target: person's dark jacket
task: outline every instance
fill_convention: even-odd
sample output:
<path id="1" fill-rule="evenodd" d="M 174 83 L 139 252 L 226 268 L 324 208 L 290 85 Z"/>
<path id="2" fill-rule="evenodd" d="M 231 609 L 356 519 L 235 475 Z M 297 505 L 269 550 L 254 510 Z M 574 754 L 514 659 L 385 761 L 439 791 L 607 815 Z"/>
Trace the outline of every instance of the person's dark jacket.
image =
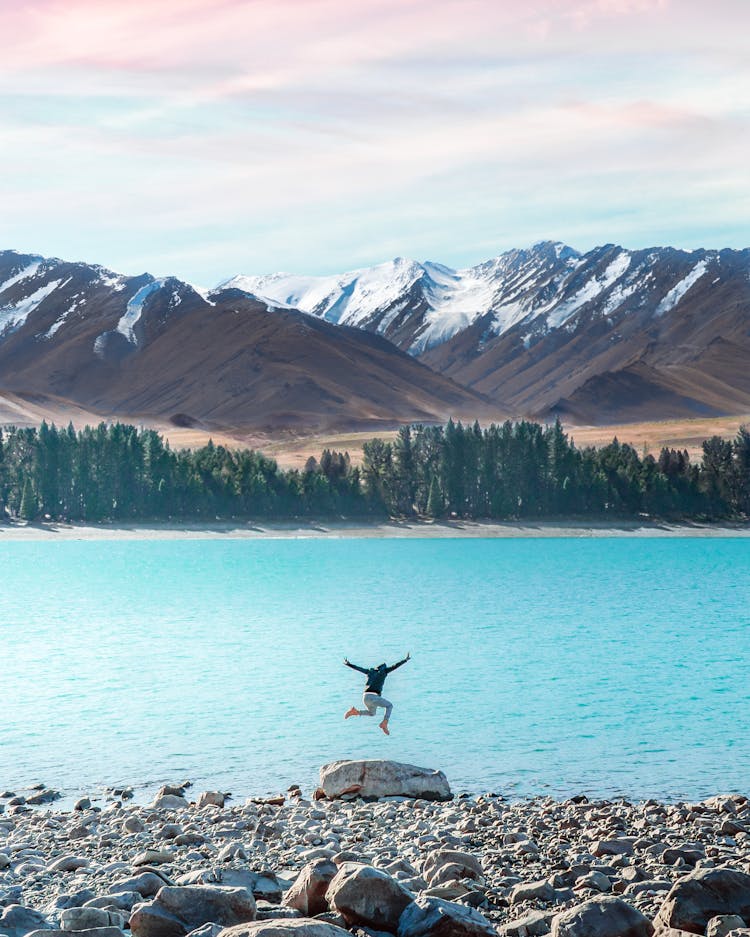
<path id="1" fill-rule="evenodd" d="M 410 659 L 408 655 L 404 659 L 389 667 L 384 665 L 374 668 L 364 668 L 353 664 L 345 659 L 345 665 L 366 675 L 366 684 L 364 692 L 372 692 L 381 695 L 386 677 L 390 673 L 407 662 Z"/>

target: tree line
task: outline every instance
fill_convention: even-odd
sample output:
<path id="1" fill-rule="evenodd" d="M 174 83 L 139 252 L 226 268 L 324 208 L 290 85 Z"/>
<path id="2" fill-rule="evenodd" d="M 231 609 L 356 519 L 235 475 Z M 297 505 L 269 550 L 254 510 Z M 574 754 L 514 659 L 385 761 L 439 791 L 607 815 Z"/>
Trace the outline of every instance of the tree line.
<path id="1" fill-rule="evenodd" d="M 43 423 L 40 428 L 9 428 L 0 432 L 0 517 L 98 522 L 133 519 L 273 519 L 407 516 L 510 519 L 581 516 L 704 518 L 745 517 L 750 514 L 750 432 L 743 427 L 732 442 L 716 436 L 704 441 L 701 461 L 692 462 L 686 450 L 663 448 L 657 458 L 614 440 L 606 447 L 577 448 L 558 422 L 550 426 L 524 420 L 483 427 L 449 421 L 446 426 L 402 426 L 393 442 L 376 438 L 364 444 L 362 466 L 353 466 L 348 454 L 325 449 L 319 459 L 310 458 L 303 470 L 285 470 L 259 452 L 209 444 L 196 450 L 173 450 L 156 431 L 114 422 L 78 430 Z"/>

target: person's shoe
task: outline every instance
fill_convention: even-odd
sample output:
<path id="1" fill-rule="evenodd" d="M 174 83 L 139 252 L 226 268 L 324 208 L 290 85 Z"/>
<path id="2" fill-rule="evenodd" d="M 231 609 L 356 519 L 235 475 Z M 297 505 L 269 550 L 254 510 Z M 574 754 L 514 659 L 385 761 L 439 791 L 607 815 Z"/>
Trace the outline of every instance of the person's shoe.
<path id="1" fill-rule="evenodd" d="M 388 724 L 387 720 L 384 719 L 379 725 L 381 729 L 386 735 L 390 735 L 389 729 L 388 728 Z"/>
<path id="2" fill-rule="evenodd" d="M 351 707 L 345 714 L 345 719 L 358 715 L 358 711 L 355 707 Z"/>

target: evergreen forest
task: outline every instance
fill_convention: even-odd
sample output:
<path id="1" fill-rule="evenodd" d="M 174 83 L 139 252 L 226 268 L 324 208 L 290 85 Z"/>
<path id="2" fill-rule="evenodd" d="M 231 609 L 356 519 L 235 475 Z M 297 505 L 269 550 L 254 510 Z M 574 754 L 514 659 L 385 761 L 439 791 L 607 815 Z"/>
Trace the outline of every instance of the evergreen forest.
<path id="1" fill-rule="evenodd" d="M 0 432 L 0 517 L 91 522 L 135 520 L 322 519 L 399 517 L 525 519 L 563 517 L 620 518 L 649 517 L 683 519 L 745 518 L 750 514 L 750 431 L 743 427 L 732 442 L 716 436 L 704 441 L 701 461 L 691 461 L 687 452 L 664 447 L 656 458 L 615 440 L 603 448 L 577 448 L 560 425 L 520 421 L 482 427 L 449 421 L 446 426 L 402 426 L 393 442 L 375 438 L 364 445 L 362 466 L 353 466 L 348 454 L 325 449 L 319 459 L 310 458 L 303 470 L 283 470 L 259 452 L 209 444 L 196 450 L 173 450 L 156 431 L 114 422 L 78 430 L 43 423 L 40 428 L 9 428 Z"/>

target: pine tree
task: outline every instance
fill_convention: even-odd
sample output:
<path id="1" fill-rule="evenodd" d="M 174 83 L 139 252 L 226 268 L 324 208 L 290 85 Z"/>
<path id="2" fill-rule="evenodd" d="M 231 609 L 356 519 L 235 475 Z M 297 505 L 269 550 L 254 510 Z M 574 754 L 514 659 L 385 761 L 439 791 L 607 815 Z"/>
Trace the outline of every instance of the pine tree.
<path id="1" fill-rule="evenodd" d="M 38 514 L 37 500 L 32 488 L 31 480 L 27 477 L 24 483 L 19 512 L 20 519 L 29 520 L 34 520 Z"/>
<path id="2" fill-rule="evenodd" d="M 441 517 L 444 512 L 444 503 L 439 481 L 436 475 L 433 475 L 430 485 L 426 509 L 426 512 L 429 517 L 436 518 Z"/>

